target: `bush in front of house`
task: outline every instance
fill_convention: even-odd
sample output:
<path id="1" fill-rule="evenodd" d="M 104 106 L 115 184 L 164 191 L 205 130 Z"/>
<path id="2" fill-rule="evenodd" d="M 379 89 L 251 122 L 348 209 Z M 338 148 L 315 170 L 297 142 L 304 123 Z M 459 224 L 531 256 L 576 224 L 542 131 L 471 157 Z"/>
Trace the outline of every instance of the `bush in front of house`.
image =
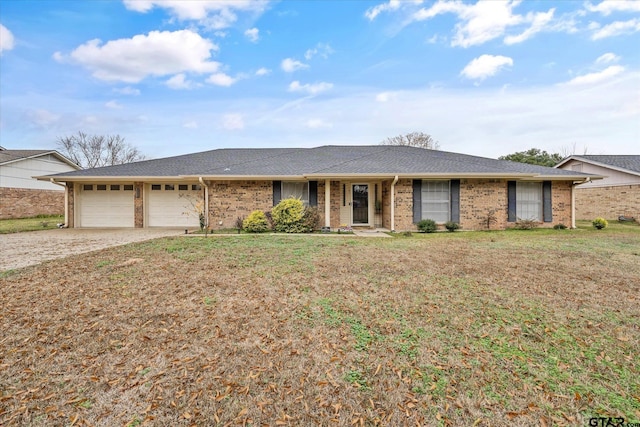
<path id="1" fill-rule="evenodd" d="M 307 232 L 307 228 L 305 224 L 305 208 L 303 203 L 300 199 L 294 198 L 286 198 L 288 199 L 283 199 L 272 209 L 271 214 L 274 231 L 288 233 L 300 233 Z"/>
<path id="2" fill-rule="evenodd" d="M 425 233 L 432 233 L 436 231 L 437 230 L 437 226 L 435 221 L 431 219 L 423 219 L 417 223 L 417 227 L 420 232 Z"/>
<path id="3" fill-rule="evenodd" d="M 254 210 L 242 223 L 242 227 L 245 231 L 253 233 L 260 233 L 265 232 L 269 229 L 267 219 L 264 212 L 260 210 Z"/>
<path id="4" fill-rule="evenodd" d="M 595 218 L 592 222 L 593 227 L 594 227 L 597 229 L 603 229 L 607 227 L 608 225 L 608 221 L 605 219 L 601 217 L 597 217 L 599 218 Z"/>
<path id="5" fill-rule="evenodd" d="M 304 208 L 303 219 L 303 224 L 307 232 L 312 232 L 320 228 L 320 215 L 317 207 L 312 207 L 308 206 Z"/>
<path id="6" fill-rule="evenodd" d="M 459 230 L 460 226 L 457 222 L 449 221 L 444 224 L 444 225 L 446 229 L 450 232 L 455 232 L 458 228 Z"/>

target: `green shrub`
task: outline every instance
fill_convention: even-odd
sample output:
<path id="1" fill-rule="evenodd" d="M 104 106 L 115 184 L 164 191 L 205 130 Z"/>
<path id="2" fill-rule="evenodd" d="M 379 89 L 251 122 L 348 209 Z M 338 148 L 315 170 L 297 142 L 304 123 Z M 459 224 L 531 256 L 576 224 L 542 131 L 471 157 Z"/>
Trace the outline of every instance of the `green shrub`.
<path id="1" fill-rule="evenodd" d="M 529 230 L 537 228 L 539 224 L 538 221 L 533 220 L 529 219 L 518 219 L 515 224 L 514 228 L 516 229 L 523 230 Z"/>
<path id="2" fill-rule="evenodd" d="M 431 219 L 423 219 L 417 223 L 417 227 L 420 232 L 427 233 L 431 233 L 436 231 L 437 230 L 437 226 L 435 221 Z"/>
<path id="3" fill-rule="evenodd" d="M 567 229 L 567 226 L 562 223 L 560 223 L 555 225 L 552 227 L 556 230 L 562 230 Z"/>
<path id="4" fill-rule="evenodd" d="M 271 213 L 273 224 L 273 229 L 278 232 L 291 233 L 302 233 L 307 231 L 304 220 L 305 209 L 302 200 L 295 198 L 289 198 L 283 199 L 273 209 Z"/>
<path id="5" fill-rule="evenodd" d="M 444 225 L 446 229 L 450 232 L 455 232 L 456 230 L 460 228 L 460 226 L 458 223 L 451 221 L 449 221 L 444 224 Z"/>
<path id="6" fill-rule="evenodd" d="M 602 229 L 607 227 L 608 225 L 608 221 L 600 216 L 592 221 L 592 225 L 597 229 Z"/>
<path id="7" fill-rule="evenodd" d="M 268 230 L 268 223 L 264 212 L 260 210 L 254 210 L 242 223 L 242 227 L 245 231 L 253 233 L 259 233 L 264 232 Z"/>

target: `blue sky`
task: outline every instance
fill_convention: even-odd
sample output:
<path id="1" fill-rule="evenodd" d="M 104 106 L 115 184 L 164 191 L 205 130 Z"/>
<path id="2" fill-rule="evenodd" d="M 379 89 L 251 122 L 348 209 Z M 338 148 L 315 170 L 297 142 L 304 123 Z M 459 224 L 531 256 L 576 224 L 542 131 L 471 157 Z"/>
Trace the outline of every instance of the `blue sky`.
<path id="1" fill-rule="evenodd" d="M 12 149 L 55 148 L 55 139 L 81 131 L 91 134 L 119 134 L 151 158 L 229 147 L 308 147 L 331 144 L 361 145 L 378 143 L 388 137 L 418 131 L 431 134 L 443 150 L 494 157 L 534 147 L 564 154 L 640 154 L 640 1 L 501 1 L 477 2 L 441 1 L 215 1 L 155 0 L 93 1 L 2 0 L 0 7 L 0 145 Z"/>

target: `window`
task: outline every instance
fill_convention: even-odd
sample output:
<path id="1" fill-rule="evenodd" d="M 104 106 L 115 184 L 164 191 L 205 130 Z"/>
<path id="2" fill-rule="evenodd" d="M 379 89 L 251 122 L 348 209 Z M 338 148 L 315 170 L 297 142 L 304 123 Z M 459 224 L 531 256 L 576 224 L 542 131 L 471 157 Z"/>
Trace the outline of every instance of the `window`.
<path id="1" fill-rule="evenodd" d="M 124 185 L 124 191 L 133 191 L 133 187 L 135 186 L 128 184 L 130 185 Z"/>
<path id="2" fill-rule="evenodd" d="M 446 222 L 450 220 L 450 208 L 451 204 L 450 199 L 450 181 L 434 181 L 422 180 L 421 201 L 421 215 L 422 219 L 431 219 L 437 222 L 442 223 Z"/>
<path id="3" fill-rule="evenodd" d="M 110 185 L 110 190 L 113 191 L 119 191 L 120 189 L 120 185 Z"/>
<path id="4" fill-rule="evenodd" d="M 201 191 L 202 189 L 201 185 L 197 184 L 193 184 L 195 185 L 192 185 L 192 190 L 195 191 Z"/>
<path id="5" fill-rule="evenodd" d="M 152 184 L 151 187 L 152 190 L 161 190 L 162 188 L 163 187 L 159 184 Z"/>
<path id="6" fill-rule="evenodd" d="M 282 181 L 282 199 L 294 197 L 302 200 L 305 206 L 309 206 L 309 189 L 308 182 L 292 182 Z"/>
<path id="7" fill-rule="evenodd" d="M 88 184 L 84 184 L 86 185 L 83 185 L 83 190 L 86 191 L 92 191 L 93 189 L 93 185 Z"/>
<path id="8" fill-rule="evenodd" d="M 543 197 L 542 186 L 542 182 L 522 182 L 518 181 L 516 184 L 516 218 L 522 220 L 527 220 L 542 221 Z"/>
<path id="9" fill-rule="evenodd" d="M 97 190 L 102 191 L 106 191 L 107 187 L 106 185 L 97 185 Z"/>
<path id="10" fill-rule="evenodd" d="M 165 191 L 173 191 L 175 188 L 176 187 L 172 184 L 166 184 L 165 187 Z"/>
<path id="11" fill-rule="evenodd" d="M 178 187 L 178 188 L 180 191 L 184 191 L 188 190 L 189 186 L 185 184 L 180 184 Z"/>

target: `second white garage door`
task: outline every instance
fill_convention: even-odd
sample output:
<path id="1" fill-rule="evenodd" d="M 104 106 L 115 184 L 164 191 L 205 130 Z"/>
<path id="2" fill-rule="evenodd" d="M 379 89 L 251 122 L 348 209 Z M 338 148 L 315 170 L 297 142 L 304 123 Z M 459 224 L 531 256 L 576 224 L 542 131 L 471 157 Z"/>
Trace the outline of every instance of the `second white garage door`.
<path id="1" fill-rule="evenodd" d="M 196 184 L 152 184 L 148 186 L 147 209 L 147 217 L 148 221 L 147 226 L 152 227 L 199 227 L 199 223 L 198 210 L 203 209 L 203 195 L 200 186 Z"/>

